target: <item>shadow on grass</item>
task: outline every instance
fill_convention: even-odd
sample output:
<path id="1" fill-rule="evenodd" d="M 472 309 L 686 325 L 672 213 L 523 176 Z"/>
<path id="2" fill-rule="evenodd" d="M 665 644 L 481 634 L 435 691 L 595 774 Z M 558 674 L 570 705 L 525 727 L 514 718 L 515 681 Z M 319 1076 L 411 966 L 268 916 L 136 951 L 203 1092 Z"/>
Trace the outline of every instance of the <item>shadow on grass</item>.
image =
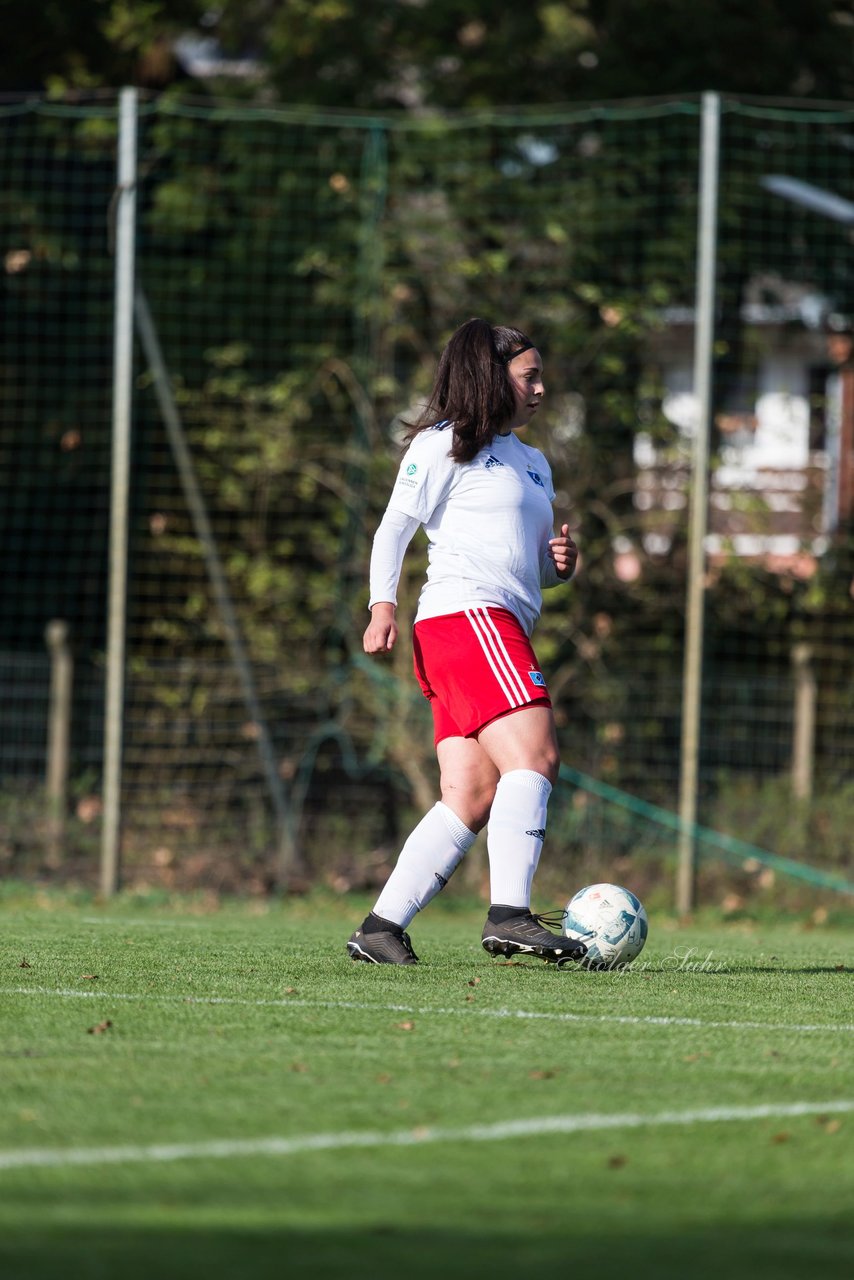
<path id="1" fill-rule="evenodd" d="M 152 1280 L 191 1280 L 278 1280 L 295 1275 L 320 1280 L 369 1277 L 373 1280 L 451 1280 L 492 1275 L 513 1275 L 525 1280 L 548 1268 L 568 1280 L 585 1275 L 593 1267 L 611 1277 L 630 1276 L 635 1280 L 763 1280 L 793 1280 L 820 1273 L 826 1280 L 854 1276 L 854 1228 L 838 1221 L 788 1221 L 721 1227 L 668 1235 L 613 1232 L 607 1229 L 585 1234 L 553 1224 L 520 1236 L 478 1225 L 465 1232 L 443 1229 L 398 1229 L 392 1224 L 355 1229 L 301 1230 L 186 1228 L 99 1228 L 52 1230 L 38 1236 L 24 1235 L 0 1243 L 0 1274 L 7 1280 Z"/>

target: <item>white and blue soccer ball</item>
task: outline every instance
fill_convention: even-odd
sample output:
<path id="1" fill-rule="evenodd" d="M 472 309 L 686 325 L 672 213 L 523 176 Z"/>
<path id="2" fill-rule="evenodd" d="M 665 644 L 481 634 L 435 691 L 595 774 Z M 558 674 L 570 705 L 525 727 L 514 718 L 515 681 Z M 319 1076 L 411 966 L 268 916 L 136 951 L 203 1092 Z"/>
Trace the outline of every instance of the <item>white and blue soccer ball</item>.
<path id="1" fill-rule="evenodd" d="M 592 969 L 620 969 L 638 957 L 644 946 L 648 935 L 648 918 L 644 907 L 638 897 L 624 887 L 608 883 L 599 883 L 584 887 L 576 893 L 567 905 L 564 926 L 564 935 L 587 944 L 587 955 L 581 964 Z"/>

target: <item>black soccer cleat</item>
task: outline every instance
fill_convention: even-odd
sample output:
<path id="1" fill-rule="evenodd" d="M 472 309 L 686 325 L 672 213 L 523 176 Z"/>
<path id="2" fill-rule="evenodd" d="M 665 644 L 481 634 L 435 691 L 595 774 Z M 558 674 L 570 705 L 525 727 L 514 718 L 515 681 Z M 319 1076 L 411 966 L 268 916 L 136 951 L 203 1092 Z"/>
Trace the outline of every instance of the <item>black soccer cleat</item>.
<path id="1" fill-rule="evenodd" d="M 519 954 L 532 954 L 557 965 L 572 961 L 582 961 L 587 951 L 585 943 L 551 931 L 545 924 L 557 924 L 564 918 L 565 912 L 554 912 L 543 915 L 537 915 L 526 909 L 520 909 L 519 913 L 499 923 L 488 918 L 483 930 L 482 943 L 485 950 L 494 956 L 511 956 Z"/>
<path id="2" fill-rule="evenodd" d="M 376 916 L 371 913 L 360 928 L 353 933 L 347 943 L 347 950 L 352 960 L 379 964 L 413 965 L 419 962 L 413 950 L 409 936 L 400 926 Z"/>

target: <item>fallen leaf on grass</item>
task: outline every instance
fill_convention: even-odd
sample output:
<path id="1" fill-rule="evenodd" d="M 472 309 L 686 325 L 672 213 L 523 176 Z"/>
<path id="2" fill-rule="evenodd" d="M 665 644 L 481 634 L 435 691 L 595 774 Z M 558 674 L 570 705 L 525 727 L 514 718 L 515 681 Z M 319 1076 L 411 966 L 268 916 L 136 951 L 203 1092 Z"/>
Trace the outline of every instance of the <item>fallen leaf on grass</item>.
<path id="1" fill-rule="evenodd" d="M 771 1142 L 775 1145 L 779 1145 L 788 1142 L 791 1136 L 789 1132 L 782 1131 L 772 1136 Z"/>
<path id="2" fill-rule="evenodd" d="M 407 1032 L 411 1031 L 415 1029 L 415 1023 L 412 1021 L 406 1021 L 396 1024 L 396 1028 Z"/>
<path id="3" fill-rule="evenodd" d="M 99 979 L 99 975 L 93 974 L 85 974 L 80 976 L 80 980 L 89 980 L 93 981 Z"/>
<path id="4" fill-rule="evenodd" d="M 19 964 L 18 967 L 22 969 L 27 969 L 32 967 L 29 961 L 24 957 Z"/>
<path id="5" fill-rule="evenodd" d="M 537 1080 L 544 1079 L 551 1079 L 555 1077 L 557 1073 L 552 1069 L 542 1069 L 538 1070 L 533 1070 L 529 1072 L 529 1078 Z"/>
<path id="6" fill-rule="evenodd" d="M 607 1162 L 607 1167 L 613 1169 L 619 1169 L 624 1167 L 628 1163 L 628 1158 L 624 1155 L 615 1155 L 610 1157 Z"/>
<path id="7" fill-rule="evenodd" d="M 105 1020 L 89 1028 L 87 1033 L 96 1035 L 104 1033 L 111 1028 L 113 1024 L 110 1020 Z"/>
<path id="8" fill-rule="evenodd" d="M 386 1073 L 380 1073 L 376 1078 L 376 1083 L 383 1085 L 387 1085 L 391 1083 L 393 1078 L 392 1076 Z"/>
<path id="9" fill-rule="evenodd" d="M 284 994 L 289 995 L 297 993 L 297 989 L 293 987 L 288 987 L 284 989 Z"/>
<path id="10" fill-rule="evenodd" d="M 480 977 L 475 977 L 467 982 L 469 986 L 474 986 L 479 985 L 481 981 Z"/>
<path id="11" fill-rule="evenodd" d="M 826 1133 L 833 1134 L 839 1131 L 842 1126 L 841 1120 L 837 1118 L 832 1118 L 825 1115 L 820 1115 L 816 1117 L 816 1123 L 823 1128 Z"/>

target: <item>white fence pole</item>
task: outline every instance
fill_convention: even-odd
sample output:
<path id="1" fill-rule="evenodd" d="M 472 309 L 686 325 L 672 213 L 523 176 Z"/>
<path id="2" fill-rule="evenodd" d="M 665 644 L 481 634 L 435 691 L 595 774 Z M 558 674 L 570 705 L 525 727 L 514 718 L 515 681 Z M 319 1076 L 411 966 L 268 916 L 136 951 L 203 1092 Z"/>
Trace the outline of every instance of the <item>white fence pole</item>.
<path id="1" fill-rule="evenodd" d="M 712 406 L 712 362 L 713 356 L 721 103 L 718 93 L 703 93 L 702 110 L 694 363 L 694 393 L 698 410 L 693 450 L 683 683 L 679 812 L 681 821 L 676 889 L 677 910 L 682 914 L 690 913 L 694 905 L 696 848 L 694 829 L 697 817 L 698 768 L 701 713 L 705 576 L 705 541 L 707 529 L 709 436 Z"/>
<path id="2" fill-rule="evenodd" d="M 108 897 L 119 888 L 120 860 L 120 816 L 125 670 L 129 487 L 133 364 L 138 95 L 135 88 L 123 88 L 119 100 L 118 175 L 115 205 L 114 365 L 108 610 L 101 861 L 101 893 Z"/>

